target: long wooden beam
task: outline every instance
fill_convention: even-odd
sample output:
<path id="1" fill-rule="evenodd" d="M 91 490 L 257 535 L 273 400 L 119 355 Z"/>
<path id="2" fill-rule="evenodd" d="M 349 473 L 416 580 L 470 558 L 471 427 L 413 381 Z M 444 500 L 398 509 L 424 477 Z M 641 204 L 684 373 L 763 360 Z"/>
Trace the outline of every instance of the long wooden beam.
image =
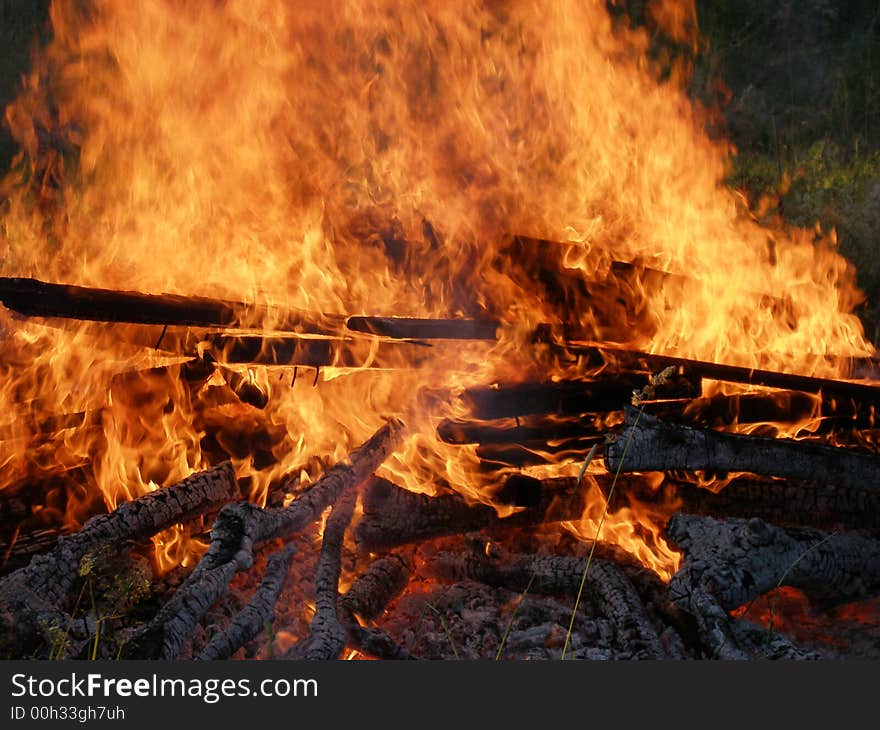
<path id="1" fill-rule="evenodd" d="M 865 372 L 868 367 L 878 379 L 877 383 L 818 377 L 696 360 L 661 354 L 648 353 L 619 346 L 609 343 L 581 342 L 574 341 L 560 344 L 559 348 L 575 355 L 582 355 L 616 363 L 620 367 L 628 370 L 658 372 L 671 366 L 682 372 L 708 379 L 811 393 L 821 393 L 825 396 L 854 399 L 859 402 L 880 402 L 880 373 L 873 358 L 861 358 L 851 360 Z"/>
<path id="2" fill-rule="evenodd" d="M 743 472 L 830 484 L 846 488 L 880 490 L 880 455 L 801 440 L 797 441 L 726 433 L 663 422 L 648 414 L 628 409 L 624 433 L 605 447 L 605 463 L 610 473 L 678 470 L 685 471 Z"/>
<path id="3" fill-rule="evenodd" d="M 399 339 L 439 339 L 494 340 L 499 323 L 493 320 L 416 318 L 312 313 L 289 308 L 279 308 L 228 300 L 170 294 L 147 294 L 135 291 L 121 291 L 44 282 L 36 279 L 0 277 L 0 299 L 6 307 L 27 316 L 152 325 L 184 326 L 245 329 L 268 322 L 275 331 L 306 334 L 337 335 L 347 331 Z"/>

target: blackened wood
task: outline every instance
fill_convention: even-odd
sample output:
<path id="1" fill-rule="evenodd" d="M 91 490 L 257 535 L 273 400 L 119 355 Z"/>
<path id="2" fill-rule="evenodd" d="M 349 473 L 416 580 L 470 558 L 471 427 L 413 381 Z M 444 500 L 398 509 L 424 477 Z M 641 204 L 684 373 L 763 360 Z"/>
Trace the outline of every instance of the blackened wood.
<path id="1" fill-rule="evenodd" d="M 357 578 L 346 593 L 340 597 L 340 609 L 348 613 L 356 615 L 366 621 L 371 621 L 378 617 L 390 601 L 401 593 L 408 583 L 410 576 L 410 569 L 406 561 L 399 555 L 389 554 L 372 561 L 367 570 Z"/>
<path id="2" fill-rule="evenodd" d="M 858 403 L 880 403 L 880 385 L 787 373 L 762 369 L 721 364 L 666 355 L 648 353 L 614 346 L 608 343 L 580 342 L 565 342 L 558 345 L 570 354 L 597 357 L 613 363 L 619 368 L 657 372 L 672 366 L 679 371 L 708 379 L 814 393 L 821 393 L 825 396 L 854 399 Z M 868 366 L 860 359 L 852 359 L 861 370 Z M 875 374 L 880 379 L 880 370 Z M 874 366 L 874 359 L 869 361 Z"/>
<path id="3" fill-rule="evenodd" d="M 225 594 L 234 575 L 252 566 L 254 545 L 273 539 L 287 539 L 317 520 L 325 509 L 335 503 L 342 493 L 366 480 L 399 444 L 403 434 L 403 423 L 394 418 L 377 431 L 373 436 L 350 453 L 348 458 L 333 467 L 286 508 L 263 509 L 249 502 L 240 502 L 228 505 L 221 510 L 212 530 L 210 546 L 194 570 L 148 625 L 127 643 L 123 653 L 129 658 L 153 658 L 174 659 L 179 655 L 205 611 Z"/>
<path id="4" fill-rule="evenodd" d="M 346 322 L 347 328 L 352 331 L 400 339 L 415 339 L 496 340 L 499 322 L 492 320 L 458 319 L 433 319 L 394 317 L 362 316 L 350 316 Z"/>
<path id="5" fill-rule="evenodd" d="M 579 592 L 586 568 L 587 559 L 562 556 L 534 555 L 511 555 L 490 549 L 483 553 L 439 553 L 431 563 L 432 570 L 442 579 L 454 581 L 469 579 L 518 592 L 561 594 L 576 596 Z M 594 557 L 590 563 L 584 586 L 584 596 L 596 604 L 599 611 L 612 622 L 621 649 L 637 658 L 660 659 L 668 656 L 657 631 L 646 611 L 641 599 L 632 583 L 616 564 L 600 557 Z"/>
<path id="6" fill-rule="evenodd" d="M 230 625 L 220 633 L 214 635 L 204 649 L 195 659 L 202 661 L 228 659 L 241 647 L 256 636 L 274 621 L 275 608 L 295 552 L 295 545 L 289 544 L 282 550 L 273 554 L 268 558 L 267 565 L 259 586 L 246 606 L 233 619 Z"/>
<path id="7" fill-rule="evenodd" d="M 757 517 L 774 524 L 811 527 L 819 529 L 880 529 L 880 492 L 870 489 L 841 487 L 821 483 L 742 476 L 731 479 L 718 493 L 675 476 L 668 476 L 659 491 L 650 489 L 638 480 L 632 479 L 618 484 L 619 494 L 630 494 L 646 502 L 657 500 L 670 503 L 677 500 L 679 510 L 686 513 L 719 517 Z"/>
<path id="8" fill-rule="evenodd" d="M 77 533 L 59 538 L 55 548 L 47 554 L 35 556 L 29 564 L 0 580 L 0 622 L 4 634 L 13 636 L 25 642 L 66 624 L 64 610 L 71 590 L 77 580 L 80 561 L 88 554 L 103 546 L 126 540 L 141 540 L 237 497 L 238 487 L 232 466 L 227 462 L 208 471 L 197 473 L 172 486 L 160 489 L 120 505 L 112 512 L 91 518 Z"/>
<path id="9" fill-rule="evenodd" d="M 200 297 L 165 294 L 148 294 L 132 291 L 120 291 L 43 282 L 35 279 L 11 278 L 0 278 L 0 299 L 7 307 L 27 316 L 70 318 L 84 320 L 141 324 L 177 325 L 215 327 L 240 327 L 255 322 L 271 321 L 275 329 L 325 334 L 332 332 L 344 319 L 330 317 L 317 324 L 309 314 L 289 311 L 282 313 L 264 306 Z"/>
<path id="10" fill-rule="evenodd" d="M 281 658 L 286 659 L 333 660 L 338 658 L 346 646 L 347 632 L 339 618 L 338 611 L 338 587 L 341 570 L 342 550 L 345 532 L 352 518 L 357 497 L 357 489 L 351 488 L 342 494 L 333 507 L 325 527 L 315 578 L 316 610 L 310 625 L 309 636 L 289 649 Z"/>
<path id="11" fill-rule="evenodd" d="M 724 610 L 732 610 L 781 585 L 796 587 L 818 603 L 830 606 L 880 595 L 880 538 L 873 532 L 832 533 L 806 528 L 783 528 L 769 524 L 757 518 L 720 520 L 692 515 L 675 514 L 667 525 L 667 535 L 685 554 L 685 566 L 670 580 L 670 597 L 685 609 L 693 591 L 705 590 L 712 594 Z"/>
<path id="12" fill-rule="evenodd" d="M 495 340 L 499 322 L 489 320 L 404 318 L 371 316 L 347 316 L 334 314 L 320 314 L 204 297 L 169 294 L 149 294 L 44 282 L 36 279 L 0 277 L 0 299 L 6 307 L 27 316 L 152 325 L 240 328 L 260 326 L 268 322 L 275 331 L 327 335 L 338 334 L 345 330 L 400 339 L 464 339 Z"/>
<path id="13" fill-rule="evenodd" d="M 633 472 L 679 470 L 689 471 L 744 472 L 810 481 L 860 489 L 880 490 L 880 456 L 801 440 L 795 441 L 725 433 L 668 423 L 628 408 L 625 431 L 605 446 L 605 462 L 610 472 Z"/>
<path id="14" fill-rule="evenodd" d="M 516 417 L 531 414 L 560 414 L 575 415 L 584 413 L 620 410 L 631 401 L 634 390 L 644 387 L 648 381 L 648 376 L 637 375 L 610 377 L 599 380 L 572 380 L 553 382 L 502 384 L 496 387 L 471 388 L 464 391 L 461 397 L 474 419 L 487 420 Z"/>
<path id="15" fill-rule="evenodd" d="M 521 509 L 506 517 L 500 517 L 496 509 L 487 505 L 470 505 L 461 496 L 452 494 L 433 497 L 411 492 L 383 479 L 373 479 L 365 490 L 363 500 L 363 514 L 354 530 L 355 540 L 360 550 L 375 551 L 432 538 L 501 526 L 515 527 L 577 518 L 581 516 L 585 507 L 585 494 L 574 478 L 541 481 L 527 477 L 514 477 L 505 485 L 509 495 L 501 494 L 499 501 Z"/>
<path id="16" fill-rule="evenodd" d="M 339 600 L 339 616 L 348 635 L 348 643 L 362 653 L 380 659 L 414 659 L 408 650 L 399 644 L 383 630 L 374 626 L 362 626 L 359 620 L 372 621 L 380 615 L 390 601 L 399 595 L 409 582 L 410 568 L 403 558 L 395 554 L 389 554 L 373 561 L 365 572 L 361 574 Z"/>

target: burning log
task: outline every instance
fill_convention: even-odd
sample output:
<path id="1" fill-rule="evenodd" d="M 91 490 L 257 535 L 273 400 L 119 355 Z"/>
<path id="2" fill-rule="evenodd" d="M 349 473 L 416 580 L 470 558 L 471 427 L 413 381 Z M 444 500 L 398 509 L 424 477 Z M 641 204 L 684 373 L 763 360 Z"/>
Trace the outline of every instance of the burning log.
<path id="1" fill-rule="evenodd" d="M 427 319 L 398 317 L 352 316 L 346 320 L 346 327 L 352 331 L 398 339 L 411 339 L 415 340 L 428 339 L 479 340 L 497 340 L 497 330 L 500 326 L 500 322 L 492 320 L 450 319 Z"/>
<path id="2" fill-rule="evenodd" d="M 141 540 L 238 496 L 238 487 L 231 465 L 227 462 L 208 471 L 195 474 L 172 486 L 157 490 L 137 499 L 122 504 L 111 513 L 94 517 L 77 533 L 59 538 L 55 548 L 48 554 L 34 557 L 29 564 L 0 580 L 0 615 L 2 622 L 3 645 L 19 642 L 28 643 L 56 628 L 68 625 L 71 621 L 63 612 L 70 592 L 77 579 L 80 561 L 101 546 L 116 544 L 128 540 Z"/>
<path id="3" fill-rule="evenodd" d="M 120 291 L 43 282 L 35 279 L 0 277 L 0 299 L 6 307 L 26 316 L 137 324 L 226 328 L 247 328 L 255 323 L 270 322 L 273 330 L 318 335 L 334 335 L 344 330 L 399 339 L 463 339 L 494 340 L 499 323 L 495 321 L 458 319 L 429 319 L 319 314 L 203 297 Z"/>
<path id="4" fill-rule="evenodd" d="M 486 420 L 509 418 L 532 414 L 559 414 L 574 415 L 591 412 L 602 412 L 612 410 L 620 410 L 631 401 L 633 390 L 643 388 L 648 382 L 647 376 L 634 375 L 623 377 L 605 378 L 601 380 L 575 380 L 540 383 L 524 383 L 485 388 L 471 388 L 464 391 L 461 399 L 470 409 L 472 415 L 475 419 Z"/>
<path id="5" fill-rule="evenodd" d="M 339 599 L 339 607 L 340 618 L 348 635 L 348 642 L 364 654 L 382 659 L 413 659 L 410 653 L 391 638 L 386 632 L 379 628 L 363 626 L 359 623 L 358 618 L 368 621 L 377 618 L 389 602 L 403 591 L 409 581 L 410 569 L 406 562 L 399 555 L 389 554 L 372 562 L 368 568 Z"/>
<path id="6" fill-rule="evenodd" d="M 520 510 L 501 518 L 497 509 L 483 504 L 470 504 L 457 494 L 430 497 L 401 488 L 383 479 L 374 479 L 366 487 L 363 498 L 364 512 L 353 533 L 359 549 L 367 551 L 381 550 L 444 536 L 497 528 L 519 527 L 578 519 L 585 509 L 586 487 L 571 477 L 539 480 L 522 476 L 510 477 L 502 491 L 495 495 L 498 506 Z M 643 503 L 677 503 L 683 512 L 720 517 L 758 517 L 774 522 L 825 529 L 843 527 L 850 529 L 880 528 L 880 495 L 869 489 L 844 488 L 816 483 L 737 477 L 717 493 L 677 478 L 668 478 L 658 490 L 640 477 L 620 474 L 609 509 L 613 511 L 628 504 L 632 497 Z M 609 494 L 612 475 L 592 474 L 604 494 Z"/>
<path id="7" fill-rule="evenodd" d="M 476 551 L 466 554 L 442 552 L 437 555 L 430 566 L 441 579 L 456 581 L 468 579 L 522 593 L 526 590 L 537 593 L 575 595 L 579 594 L 586 568 L 586 559 L 543 555 L 507 555 L 491 545 L 482 555 Z M 595 602 L 599 611 L 613 623 L 620 647 L 637 658 L 670 658 L 632 582 L 614 562 L 594 556 L 586 576 L 584 596 Z"/>
<path id="8" fill-rule="evenodd" d="M 627 426 L 622 435 L 605 447 L 605 462 L 610 472 L 659 471 L 671 470 L 731 472 L 744 471 L 758 474 L 831 484 L 846 488 L 880 490 L 880 456 L 804 441 L 794 441 L 730 434 L 666 423 L 647 414 L 628 408 L 626 419 Z"/>
<path id="9" fill-rule="evenodd" d="M 346 491 L 335 503 L 326 524 L 316 574 L 316 611 L 311 623 L 309 637 L 293 646 L 283 655 L 285 659 L 329 660 L 337 659 L 346 646 L 347 633 L 340 622 L 338 614 L 338 587 L 341 570 L 341 554 L 345 532 L 352 518 L 358 492 L 353 488 Z"/>
<path id="10" fill-rule="evenodd" d="M 389 554 L 373 561 L 365 572 L 356 580 L 345 594 L 340 597 L 339 605 L 341 610 L 351 615 L 355 615 L 368 622 L 377 618 L 391 600 L 402 592 L 410 579 L 410 570 L 406 560 L 395 554 Z"/>
<path id="11" fill-rule="evenodd" d="M 880 403 L 880 387 L 865 383 L 817 377 L 723 364 L 631 350 L 605 343 L 567 341 L 556 343 L 552 331 L 541 327 L 537 338 L 546 340 L 570 354 L 588 357 L 602 363 L 614 363 L 616 367 L 632 371 L 658 372 L 670 367 L 691 377 L 814 393 L 837 398 L 851 398 L 860 403 Z M 852 358 L 846 361 L 850 366 L 859 370 L 862 375 L 880 376 L 880 368 L 873 358 L 862 359 Z"/>
<path id="12" fill-rule="evenodd" d="M 222 632 L 213 636 L 210 642 L 195 659 L 200 661 L 228 659 L 242 646 L 259 634 L 274 618 L 275 608 L 295 552 L 294 545 L 288 545 L 282 550 L 273 554 L 268 558 L 267 566 L 259 586 L 251 599 L 244 609 L 235 616 L 231 624 Z"/>
<path id="13" fill-rule="evenodd" d="M 880 595 L 880 540 L 875 533 L 861 532 L 835 533 L 803 528 L 784 528 L 771 525 L 757 518 L 719 520 L 709 517 L 675 514 L 667 526 L 668 537 L 686 553 L 685 565 L 671 580 L 669 589 L 672 600 L 686 610 L 694 591 L 708 591 L 723 609 L 732 610 L 781 585 L 796 587 L 826 607 Z"/>
<path id="14" fill-rule="evenodd" d="M 502 518 L 495 508 L 485 505 L 470 505 L 459 495 L 428 496 L 411 492 L 383 479 L 373 479 L 366 489 L 363 498 L 363 515 L 354 530 L 355 540 L 360 550 L 374 551 L 432 538 L 501 526 L 515 527 L 576 518 L 582 514 L 585 506 L 584 495 L 575 479 L 548 480 L 544 482 L 526 477 L 512 477 L 507 483 L 504 492 L 496 496 L 503 502 L 506 496 L 509 500 L 507 507 L 523 507 L 521 511 Z"/>
<path id="15" fill-rule="evenodd" d="M 396 419 L 390 421 L 350 454 L 347 460 L 336 465 L 287 508 L 263 509 L 249 502 L 240 502 L 226 506 L 219 514 L 212 530 L 210 547 L 191 574 L 139 635 L 126 644 L 126 655 L 132 658 L 155 657 L 171 659 L 179 655 L 205 611 L 225 594 L 233 575 L 252 566 L 254 545 L 274 539 L 287 539 L 318 519 L 325 508 L 334 504 L 341 494 L 368 478 L 397 446 L 403 434 L 403 424 Z"/>
<path id="16" fill-rule="evenodd" d="M 147 294 L 130 291 L 120 291 L 43 282 L 35 279 L 15 278 L 0 278 L 0 299 L 6 307 L 26 316 L 30 316 L 155 325 L 217 327 L 245 327 L 251 322 L 271 321 L 275 329 L 316 334 L 330 334 L 345 322 L 343 317 L 326 318 L 317 323 L 310 314 L 290 311 L 279 312 L 268 307 L 208 298 L 166 294 Z"/>

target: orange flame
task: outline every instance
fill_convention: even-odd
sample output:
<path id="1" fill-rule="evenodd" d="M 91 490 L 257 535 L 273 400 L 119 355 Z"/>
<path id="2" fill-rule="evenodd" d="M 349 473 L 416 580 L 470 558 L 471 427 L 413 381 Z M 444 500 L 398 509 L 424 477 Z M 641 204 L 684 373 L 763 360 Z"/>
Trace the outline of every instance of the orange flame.
<path id="1" fill-rule="evenodd" d="M 382 471 L 409 488 L 427 491 L 444 481 L 475 500 L 491 501 L 491 479 L 481 472 L 474 447 L 445 444 L 435 436 L 439 419 L 462 414 L 453 397 L 471 384 L 583 374 L 530 342 L 537 323 L 565 323 L 595 340 L 627 341 L 641 349 L 712 361 L 830 376 L 842 375 L 830 359 L 871 353 L 852 310 L 858 299 L 851 268 L 821 231 L 762 228 L 722 183 L 729 150 L 704 132 L 704 114 L 674 81 L 659 82 L 648 57 L 648 33 L 611 20 L 603 1 L 526 2 L 373 0 L 336 4 L 266 0 L 145 0 L 136 3 L 52 1 L 53 40 L 37 57 L 6 117 L 22 149 L 0 195 L 0 273 L 79 285 L 217 297 L 326 314 L 497 318 L 502 324 L 497 343 L 461 342 L 379 356 L 374 338 L 365 367 L 323 367 L 313 388 L 282 367 L 237 368 L 270 397 L 262 412 L 225 397 L 223 378 L 188 385 L 177 359 L 140 346 L 144 331 L 135 326 L 35 322 L 2 315 L 4 446 L 0 472 L 3 487 L 45 472 L 47 437 L 54 469 L 84 466 L 109 507 L 208 466 L 211 450 L 227 453 L 259 503 L 278 477 L 291 471 L 312 477 L 374 431 L 390 413 L 405 416 L 414 433 Z M 681 43 L 693 43 L 696 30 L 692 0 L 653 3 L 653 20 Z M 667 573 L 674 558 L 654 527 L 651 538 L 632 536 L 635 552 Z M 43 438 L 36 423 L 57 414 L 83 414 L 83 423 Z M 512 233 L 559 241 L 559 246 L 509 253 Z M 608 534 L 618 535 L 647 520 L 633 507 Z M 614 261 L 631 262 L 642 276 L 615 284 Z M 271 332 L 280 324 L 271 314 L 246 324 Z M 81 521 L 83 500 L 72 495 L 67 519 Z M 535 267 L 550 274 L 552 298 L 536 282 Z M 648 269 L 677 274 L 649 284 Z M 620 290 L 626 293 L 626 312 L 615 302 Z"/>

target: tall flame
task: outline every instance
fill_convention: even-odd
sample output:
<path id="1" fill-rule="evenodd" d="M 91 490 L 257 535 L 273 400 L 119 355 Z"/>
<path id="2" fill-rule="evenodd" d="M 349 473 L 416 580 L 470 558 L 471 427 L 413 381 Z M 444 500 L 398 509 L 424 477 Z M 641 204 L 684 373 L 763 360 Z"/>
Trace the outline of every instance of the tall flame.
<path id="1" fill-rule="evenodd" d="M 565 368 L 527 338 L 537 323 L 564 323 L 595 339 L 624 339 L 642 349 L 713 361 L 831 376 L 841 375 L 838 357 L 870 353 L 852 309 L 858 299 L 850 267 L 820 232 L 758 226 L 723 182 L 729 149 L 704 131 L 705 114 L 684 93 L 678 73 L 663 82 L 649 58 L 649 34 L 612 17 L 601 0 L 531 3 L 514 0 L 361 0 L 343 3 L 263 0 L 143 0 L 137 3 L 52 1 L 53 41 L 39 53 L 6 117 L 22 150 L 4 183 L 0 213 L 0 273 L 89 286 L 217 297 L 322 313 L 496 318 L 503 323 L 499 342 L 438 345 L 427 358 L 395 354 L 379 368 L 325 369 L 318 387 L 292 380 L 287 368 L 254 367 L 247 374 L 270 395 L 264 411 L 206 396 L 223 390 L 222 379 L 187 385 L 176 360 L 121 344 L 134 338 L 134 327 L 52 326 L 3 315 L 4 375 L 0 392 L 7 431 L 0 475 L 6 485 L 46 468 L 38 421 L 50 414 L 86 413 L 84 422 L 50 437 L 58 466 L 84 466 L 109 506 L 207 466 L 206 437 L 217 437 L 259 502 L 278 475 L 303 469 L 306 479 L 370 434 L 389 413 L 404 414 L 416 432 L 384 470 L 415 490 L 444 480 L 474 499 L 490 500 L 474 449 L 439 443 L 434 429 L 461 388 L 508 379 L 561 377 Z M 614 260 L 676 274 L 653 286 L 628 282 L 625 316 L 607 316 L 611 303 L 581 284 L 611 278 Z M 696 28 L 693 1 L 654 2 L 651 15 L 673 39 L 688 43 Z M 559 242 L 540 253 L 540 268 L 551 267 L 558 296 L 548 298 L 535 280 L 536 250 L 509 247 L 513 233 Z M 274 435 L 261 462 L 245 443 L 249 428 Z M 246 424 L 217 436 L 217 421 Z M 279 324 L 270 318 L 248 323 L 271 331 Z"/>

